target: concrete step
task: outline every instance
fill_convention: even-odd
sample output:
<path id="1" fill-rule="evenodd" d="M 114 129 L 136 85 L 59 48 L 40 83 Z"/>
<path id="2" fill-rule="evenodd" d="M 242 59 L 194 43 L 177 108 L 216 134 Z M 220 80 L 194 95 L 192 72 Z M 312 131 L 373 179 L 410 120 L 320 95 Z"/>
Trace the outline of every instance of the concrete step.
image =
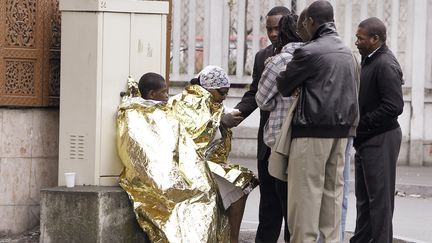
<path id="1" fill-rule="evenodd" d="M 148 243 L 147 238 L 138 224 L 131 204 L 126 193 L 119 187 L 85 186 L 77 186 L 72 188 L 60 187 L 41 190 L 41 226 L 40 243 L 76 242 L 137 242 Z"/>

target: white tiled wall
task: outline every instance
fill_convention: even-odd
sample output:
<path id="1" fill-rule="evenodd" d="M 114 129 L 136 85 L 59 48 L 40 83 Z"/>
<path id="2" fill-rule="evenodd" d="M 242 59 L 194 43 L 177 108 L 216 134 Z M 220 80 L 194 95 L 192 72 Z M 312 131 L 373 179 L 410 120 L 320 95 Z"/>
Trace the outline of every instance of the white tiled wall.
<path id="1" fill-rule="evenodd" d="M 39 212 L 40 190 L 42 188 L 53 187 L 57 185 L 58 165 L 58 152 L 59 116 L 58 109 L 0 109 L 0 235 L 6 235 L 18 233 L 27 230 L 39 224 Z"/>

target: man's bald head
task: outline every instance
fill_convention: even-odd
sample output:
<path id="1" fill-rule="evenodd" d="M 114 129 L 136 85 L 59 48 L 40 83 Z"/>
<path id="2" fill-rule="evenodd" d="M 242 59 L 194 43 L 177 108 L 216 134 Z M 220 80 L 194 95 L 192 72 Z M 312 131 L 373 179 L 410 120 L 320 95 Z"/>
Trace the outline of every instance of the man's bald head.
<path id="1" fill-rule="evenodd" d="M 300 14 L 298 20 L 298 22 L 303 22 L 305 20 L 306 16 L 307 8 L 303 10 Z"/>
<path id="2" fill-rule="evenodd" d="M 297 23 L 297 28 L 296 30 L 297 32 L 304 42 L 306 42 L 310 40 L 310 37 L 303 24 L 303 23 L 306 18 L 306 13 L 307 9 L 304 9 L 299 16 Z"/>
<path id="3" fill-rule="evenodd" d="M 320 1 L 316 1 L 314 2 L 307 8 L 306 15 L 307 18 L 312 18 L 318 25 L 329 22 L 334 22 L 334 15 L 333 8 L 330 2 L 321 0 Z"/>

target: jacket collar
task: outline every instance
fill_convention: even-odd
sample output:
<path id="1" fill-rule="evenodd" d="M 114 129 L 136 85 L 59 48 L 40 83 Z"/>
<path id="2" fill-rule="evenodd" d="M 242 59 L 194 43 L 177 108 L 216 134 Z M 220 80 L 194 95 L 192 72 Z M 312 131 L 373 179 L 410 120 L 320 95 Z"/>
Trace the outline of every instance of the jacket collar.
<path id="1" fill-rule="evenodd" d="M 383 53 L 387 52 L 388 50 L 388 48 L 386 44 L 384 42 L 376 51 L 373 55 L 369 57 L 368 55 L 366 56 L 362 56 L 362 66 L 367 64 L 371 62 Z"/>
<path id="2" fill-rule="evenodd" d="M 338 35 L 336 31 L 335 23 L 333 22 L 326 22 L 328 23 L 321 24 L 315 32 L 312 38 L 311 37 L 311 41 L 321 37 L 323 36 L 330 35 Z"/>
<path id="3" fill-rule="evenodd" d="M 272 56 L 275 54 L 275 46 L 274 48 L 273 44 L 271 44 L 266 47 L 266 52 Z"/>

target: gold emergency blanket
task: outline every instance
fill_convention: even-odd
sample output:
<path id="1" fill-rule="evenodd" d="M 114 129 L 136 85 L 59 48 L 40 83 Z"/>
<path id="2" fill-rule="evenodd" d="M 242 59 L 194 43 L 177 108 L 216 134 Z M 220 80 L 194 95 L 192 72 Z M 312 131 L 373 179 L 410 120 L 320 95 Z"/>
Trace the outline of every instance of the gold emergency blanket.
<path id="1" fill-rule="evenodd" d="M 221 105 L 211 101 L 210 93 L 198 86 L 189 86 L 183 93 L 171 98 L 168 103 L 162 103 L 144 100 L 139 97 L 139 93 L 133 80 L 128 80 L 129 89 L 127 95 L 123 97 L 118 113 L 117 143 L 119 155 L 125 167 L 119 179 L 120 186 L 127 192 L 132 202 L 138 222 L 147 234 L 152 242 L 229 242 L 229 225 L 210 168 L 242 189 L 247 193 L 257 185 L 257 180 L 250 171 L 240 166 L 225 164 L 230 148 L 231 131 L 223 130 L 221 139 L 214 139 L 223 109 Z M 214 161 L 208 163 L 204 155 Z"/>

